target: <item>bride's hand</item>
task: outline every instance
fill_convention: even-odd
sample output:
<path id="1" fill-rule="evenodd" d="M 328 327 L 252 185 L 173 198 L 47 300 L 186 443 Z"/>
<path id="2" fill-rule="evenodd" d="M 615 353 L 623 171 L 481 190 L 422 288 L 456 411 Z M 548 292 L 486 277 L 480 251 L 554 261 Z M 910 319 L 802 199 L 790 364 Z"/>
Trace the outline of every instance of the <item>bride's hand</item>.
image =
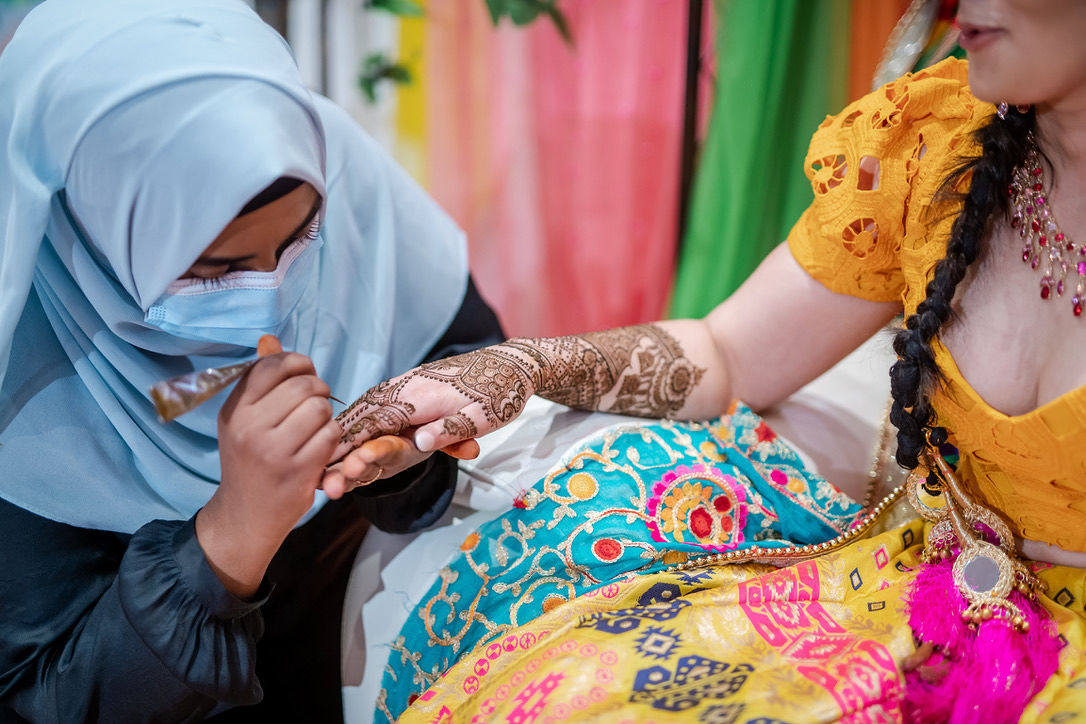
<path id="1" fill-rule="evenodd" d="M 522 411 L 528 399 L 536 390 L 538 372 L 534 362 L 520 351 L 501 344 L 426 364 L 373 387 L 336 418 L 345 433 L 332 457 L 333 463 L 369 440 L 385 435 L 402 436 L 413 441 L 418 451 L 426 453 L 487 434 L 509 423 Z"/>

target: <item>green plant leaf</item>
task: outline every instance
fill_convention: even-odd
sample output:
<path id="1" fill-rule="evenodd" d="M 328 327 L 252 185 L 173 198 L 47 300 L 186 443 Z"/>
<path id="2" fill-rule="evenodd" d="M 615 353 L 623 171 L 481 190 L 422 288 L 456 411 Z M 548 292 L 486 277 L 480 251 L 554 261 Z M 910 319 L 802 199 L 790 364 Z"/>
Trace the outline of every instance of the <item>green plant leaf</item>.
<path id="1" fill-rule="evenodd" d="M 399 64 L 393 64 L 386 67 L 381 77 L 399 84 L 406 84 L 412 82 L 413 77 L 410 71 L 406 66 Z"/>
<path id="2" fill-rule="evenodd" d="M 572 35 L 567 21 L 564 15 L 557 7 L 554 3 L 549 3 L 545 11 L 552 21 L 561 36 L 567 44 L 572 45 L 573 41 Z"/>
<path id="3" fill-rule="evenodd" d="M 515 25 L 522 26 L 526 25 L 535 20 L 544 9 L 544 5 L 536 0 L 507 0 L 507 11 L 511 20 Z"/>
<path id="4" fill-rule="evenodd" d="M 367 0 L 366 5 L 367 8 L 381 9 L 399 16 L 410 17 L 422 17 L 425 13 L 422 6 L 415 0 Z"/>
<path id="5" fill-rule="evenodd" d="M 364 76 L 360 76 L 359 81 L 360 88 L 367 101 L 371 104 L 375 104 L 377 102 L 376 93 L 376 78 Z"/>
<path id="6" fill-rule="evenodd" d="M 382 68 L 390 64 L 390 62 L 383 52 L 374 52 L 366 56 L 363 65 L 363 75 L 367 76 L 371 76 L 375 78 L 379 77 Z"/>
<path id="7" fill-rule="evenodd" d="M 557 6 L 557 0 L 485 0 L 493 25 L 498 26 L 502 17 L 508 16 L 514 24 L 521 27 L 532 23 L 542 14 L 548 16 L 563 39 L 569 44 L 573 43 L 572 34 L 566 17 Z"/>
<path id="8" fill-rule="evenodd" d="M 368 55 L 364 61 L 358 81 L 361 90 L 370 104 L 377 102 L 377 87 L 383 80 L 399 84 L 406 84 L 412 82 L 412 75 L 409 68 L 402 64 L 391 61 L 381 51 Z"/>
<path id="9" fill-rule="evenodd" d="M 496 27 L 505 11 L 505 0 L 486 0 L 486 5 L 492 22 Z"/>

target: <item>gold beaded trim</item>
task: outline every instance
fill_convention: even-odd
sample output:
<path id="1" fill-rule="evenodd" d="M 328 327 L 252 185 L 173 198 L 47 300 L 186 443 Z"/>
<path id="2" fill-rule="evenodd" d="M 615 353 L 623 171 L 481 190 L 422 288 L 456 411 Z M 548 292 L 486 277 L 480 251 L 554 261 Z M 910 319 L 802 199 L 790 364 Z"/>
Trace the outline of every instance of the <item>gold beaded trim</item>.
<path id="1" fill-rule="evenodd" d="M 872 457 L 872 463 L 869 472 L 865 498 L 863 502 L 863 511 L 870 511 L 878 499 L 879 492 L 893 488 L 896 479 L 894 467 L 889 464 L 895 459 L 892 451 L 895 441 L 894 427 L 890 421 L 890 414 L 892 403 L 892 397 L 884 406 L 879 436 Z"/>
<path id="2" fill-rule="evenodd" d="M 848 531 L 822 543 L 787 547 L 755 547 L 702 556 L 667 567 L 664 571 L 671 572 L 725 564 L 748 563 L 763 563 L 779 566 L 785 566 L 820 556 L 841 548 L 862 537 L 872 529 L 882 514 L 890 508 L 903 494 L 905 485 L 900 485 L 875 505 L 860 522 Z"/>

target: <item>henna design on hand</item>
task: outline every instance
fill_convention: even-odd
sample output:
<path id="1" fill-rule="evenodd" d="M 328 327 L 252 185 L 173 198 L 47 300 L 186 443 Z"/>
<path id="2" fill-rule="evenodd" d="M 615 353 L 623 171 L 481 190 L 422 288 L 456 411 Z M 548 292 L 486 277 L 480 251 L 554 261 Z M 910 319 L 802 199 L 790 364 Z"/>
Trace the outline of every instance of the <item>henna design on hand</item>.
<path id="1" fill-rule="evenodd" d="M 534 391 L 531 365 L 525 360 L 505 349 L 503 344 L 483 349 L 426 364 L 409 374 L 447 383 L 471 401 L 481 404 L 486 421 L 496 426 L 507 423 L 519 414 Z"/>
<path id="2" fill-rule="evenodd" d="M 536 387 L 539 394 L 556 402 L 580 409 L 606 409 L 612 412 L 649 417 L 669 417 L 678 413 L 706 370 L 690 362 L 677 340 L 658 325 L 645 324 L 568 337 L 512 340 L 506 344 L 531 357 L 537 363 Z"/>
<path id="3" fill-rule="evenodd" d="M 443 424 L 443 432 L 447 435 L 463 440 L 478 437 L 478 430 L 473 420 L 463 412 L 459 411 L 454 415 L 450 417 L 446 417 Z"/>
<path id="4" fill-rule="evenodd" d="M 405 400 L 408 383 L 418 377 L 447 383 L 467 399 L 464 404 L 479 403 L 486 421 L 495 427 L 505 424 L 519 414 L 534 391 L 532 363 L 499 345 L 425 364 L 396 379 L 381 383 L 369 390 L 336 417 L 344 431 L 341 443 L 353 443 L 357 435 L 366 432 L 372 437 L 381 434 L 397 434 L 412 426 L 411 420 L 416 410 L 415 405 Z M 471 419 L 462 413 L 453 420 L 446 420 L 445 426 L 454 425 L 458 435 L 465 438 L 478 436 L 478 429 Z"/>
<path id="5" fill-rule="evenodd" d="M 408 379 L 401 378 L 397 380 L 382 382 L 370 389 L 337 416 L 336 420 L 344 431 L 340 443 L 351 443 L 359 433 L 366 432 L 373 436 L 384 434 L 397 434 L 410 426 L 410 418 L 417 408 L 412 404 L 398 399 Z"/>

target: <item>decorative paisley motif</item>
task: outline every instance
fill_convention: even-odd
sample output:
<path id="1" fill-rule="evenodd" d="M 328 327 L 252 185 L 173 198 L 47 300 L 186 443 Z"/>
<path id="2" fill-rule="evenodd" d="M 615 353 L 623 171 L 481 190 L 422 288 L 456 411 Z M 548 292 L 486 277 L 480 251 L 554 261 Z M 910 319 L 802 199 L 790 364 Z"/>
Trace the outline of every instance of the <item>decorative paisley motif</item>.
<path id="1" fill-rule="evenodd" d="M 650 517 L 646 522 L 654 541 L 665 542 L 668 536 L 680 543 L 693 543 L 708 551 L 719 552 L 735 549 L 743 540 L 743 530 L 747 515 L 746 495 L 743 487 L 734 476 L 725 474 L 717 468 L 696 464 L 692 466 L 679 466 L 667 473 L 652 487 L 653 495 L 647 500 L 646 510 Z"/>

